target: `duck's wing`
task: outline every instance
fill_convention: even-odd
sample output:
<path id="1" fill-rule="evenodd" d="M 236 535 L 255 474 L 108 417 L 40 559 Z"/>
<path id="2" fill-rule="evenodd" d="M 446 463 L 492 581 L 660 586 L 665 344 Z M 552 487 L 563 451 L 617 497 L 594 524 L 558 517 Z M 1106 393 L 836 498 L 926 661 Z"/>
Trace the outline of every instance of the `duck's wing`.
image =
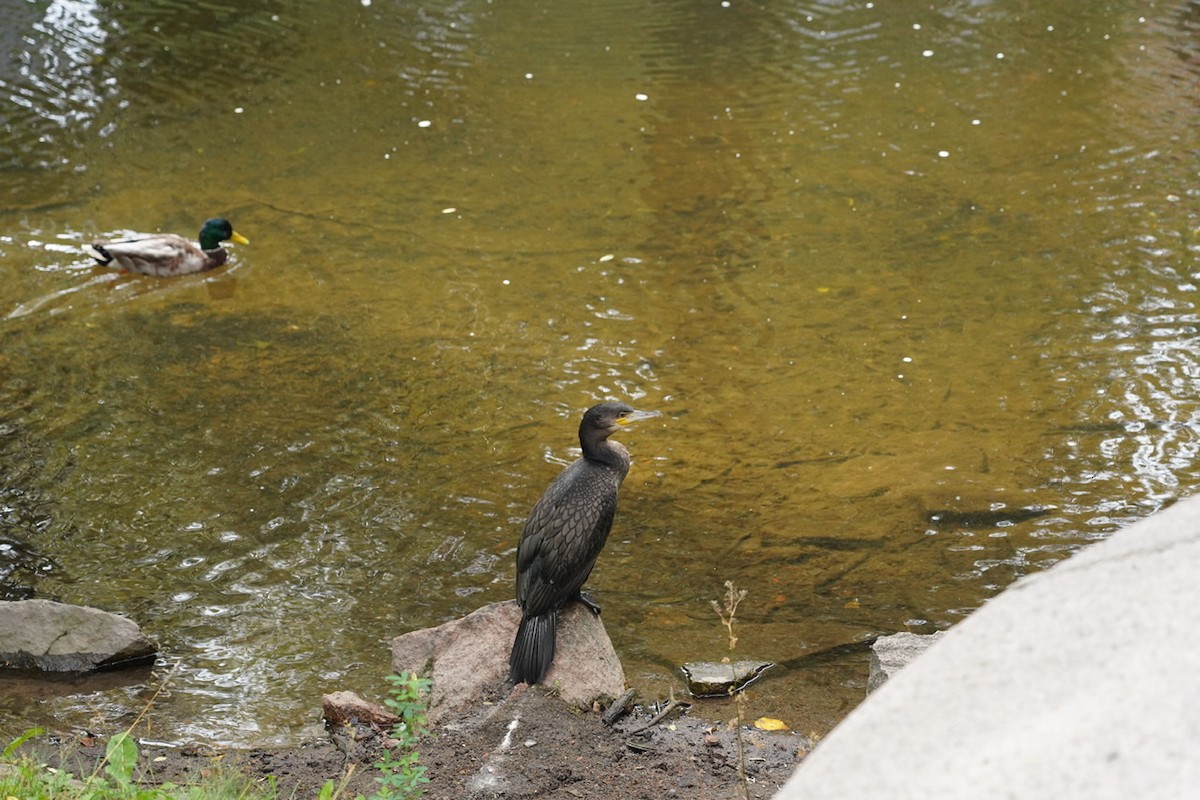
<path id="1" fill-rule="evenodd" d="M 172 234 L 142 234 L 115 240 L 96 242 L 84 248 L 88 254 L 104 266 L 115 263 L 125 270 L 155 276 L 168 276 L 198 272 L 216 265 L 210 255 L 183 237 Z"/>

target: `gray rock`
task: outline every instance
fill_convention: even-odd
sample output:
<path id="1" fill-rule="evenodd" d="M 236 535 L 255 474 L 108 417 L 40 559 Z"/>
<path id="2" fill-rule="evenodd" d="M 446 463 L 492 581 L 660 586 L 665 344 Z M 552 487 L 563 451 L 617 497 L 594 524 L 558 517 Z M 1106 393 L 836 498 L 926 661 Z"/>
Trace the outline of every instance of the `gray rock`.
<path id="1" fill-rule="evenodd" d="M 1200 707 L 1200 605 L 1194 601 L 1200 560 L 1200 497 L 1193 497 L 1138 522 L 1045 571 L 1020 580 L 945 633 L 939 643 L 872 694 L 814 749 L 775 798 L 782 800 L 1017 798 L 1109 800 L 1194 797 L 1200 776 L 1200 726 L 1196 710 Z"/>
<path id="2" fill-rule="evenodd" d="M 922 635 L 906 632 L 880 637 L 872 644 L 867 690 L 868 694 L 880 688 L 885 681 L 922 653 L 945 633 L 940 631 L 929 635 Z"/>
<path id="3" fill-rule="evenodd" d="M 430 723 L 478 703 L 487 687 L 501 684 L 506 680 L 510 650 L 520 618 L 520 610 L 514 600 L 485 606 L 466 616 L 434 628 L 416 631 L 396 637 L 392 642 L 393 672 L 413 671 L 433 681 L 428 710 Z M 555 659 L 543 682 L 571 704 L 586 707 L 599 698 L 614 698 L 626 689 L 623 669 L 599 617 L 578 602 L 559 613 Z"/>
<path id="4" fill-rule="evenodd" d="M 758 678 L 768 669 L 775 666 L 773 662 L 754 660 L 740 660 L 732 663 L 722 662 L 689 662 L 682 665 L 681 670 L 685 676 L 690 694 L 695 697 L 727 697 L 743 689 Z"/>
<path id="5" fill-rule="evenodd" d="M 156 648 L 135 623 L 127 618 L 93 608 L 63 604 L 44 600 L 0 602 L 0 667 L 56 672 L 83 672 L 144 664 L 155 659 Z"/>

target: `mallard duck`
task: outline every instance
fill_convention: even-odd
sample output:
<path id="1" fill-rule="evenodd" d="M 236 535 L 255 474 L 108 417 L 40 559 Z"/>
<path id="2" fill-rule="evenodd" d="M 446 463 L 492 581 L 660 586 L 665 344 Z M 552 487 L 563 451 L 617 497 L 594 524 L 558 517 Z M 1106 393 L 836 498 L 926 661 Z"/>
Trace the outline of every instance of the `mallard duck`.
<path id="1" fill-rule="evenodd" d="M 234 231 L 230 222 L 222 217 L 206 220 L 199 232 L 199 245 L 175 234 L 138 234 L 124 239 L 95 242 L 84 247 L 85 252 L 105 267 L 115 261 L 122 269 L 147 275 L 165 277 L 196 273 L 216 268 L 225 263 L 228 255 L 220 243 L 227 240 L 240 244 L 250 244 L 247 239 Z"/>

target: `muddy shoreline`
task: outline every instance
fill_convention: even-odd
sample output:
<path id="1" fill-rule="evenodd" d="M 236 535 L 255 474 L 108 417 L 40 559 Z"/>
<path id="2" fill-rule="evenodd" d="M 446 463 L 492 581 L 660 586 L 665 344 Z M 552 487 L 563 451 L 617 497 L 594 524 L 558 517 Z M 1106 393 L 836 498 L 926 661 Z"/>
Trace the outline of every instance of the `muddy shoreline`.
<path id="1" fill-rule="evenodd" d="M 740 749 L 736 725 L 712 723 L 683 714 L 666 719 L 640 733 L 633 733 L 653 716 L 650 709 L 637 708 L 610 728 L 602 723 L 599 713 L 575 709 L 539 688 L 520 687 L 501 699 L 481 704 L 470 716 L 443 722 L 420 744 L 421 761 L 427 769 L 426 797 L 450 800 L 484 800 L 488 798 L 590 798 L 594 800 L 676 797 L 701 798 L 742 797 L 739 761 L 744 764 L 750 798 L 770 798 L 813 745 L 812 740 L 791 732 L 769 732 L 742 725 Z M 386 739 L 381 731 L 345 728 L 296 747 L 242 749 L 201 747 L 173 747 L 146 741 L 140 746 L 138 776 L 143 783 L 184 782 L 219 768 L 234 768 L 257 780 L 276 782 L 280 797 L 314 798 L 328 780 L 341 787 L 338 797 L 369 796 L 377 787 L 374 764 Z M 44 735 L 28 742 L 21 752 L 78 775 L 92 774 L 103 755 L 106 738 Z"/>

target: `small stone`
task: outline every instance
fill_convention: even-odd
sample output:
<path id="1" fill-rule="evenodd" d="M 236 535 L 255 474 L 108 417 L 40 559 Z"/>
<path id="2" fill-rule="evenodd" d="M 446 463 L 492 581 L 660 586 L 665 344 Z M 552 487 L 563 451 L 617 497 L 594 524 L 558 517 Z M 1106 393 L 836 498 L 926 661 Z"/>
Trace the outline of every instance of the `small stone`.
<path id="1" fill-rule="evenodd" d="M 350 691 L 340 691 L 324 695 L 322 699 L 323 716 L 330 725 L 335 727 L 355 722 L 381 728 L 389 728 L 401 721 L 400 717 L 380 706 L 369 702 Z"/>
<path id="2" fill-rule="evenodd" d="M 922 653 L 942 636 L 944 632 L 938 632 L 928 635 L 922 635 L 906 632 L 880 637 L 872 644 L 867 693 L 877 690 L 893 675 Z"/>
<path id="3" fill-rule="evenodd" d="M 740 660 L 732 663 L 718 662 L 690 662 L 682 665 L 681 669 L 687 681 L 690 693 L 695 697 L 729 696 L 743 689 L 768 669 L 774 666 L 774 662 L 754 660 Z"/>

